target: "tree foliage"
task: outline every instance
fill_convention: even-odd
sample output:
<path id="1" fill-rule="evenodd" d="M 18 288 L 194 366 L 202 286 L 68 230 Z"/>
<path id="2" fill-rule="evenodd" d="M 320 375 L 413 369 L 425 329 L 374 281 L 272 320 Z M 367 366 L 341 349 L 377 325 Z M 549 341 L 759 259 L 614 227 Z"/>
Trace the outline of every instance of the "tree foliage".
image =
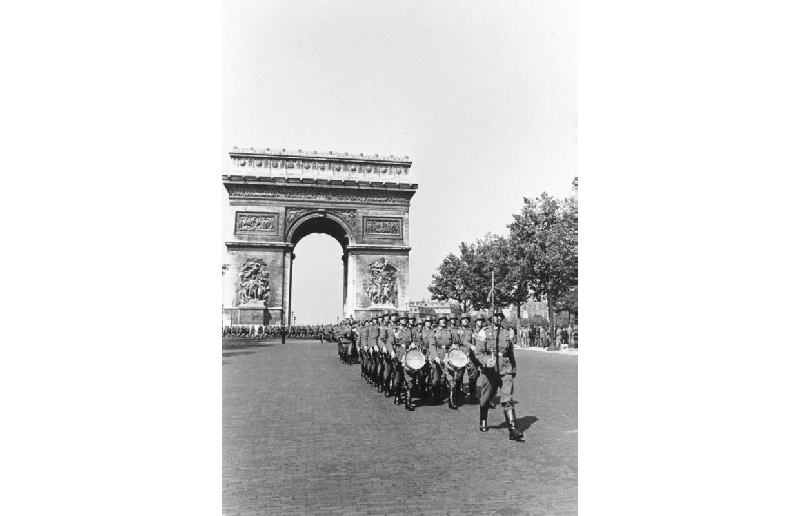
<path id="1" fill-rule="evenodd" d="M 577 284 L 578 261 L 577 252 L 577 212 L 571 200 L 560 202 L 544 192 L 538 199 L 524 199 L 522 213 L 513 215 L 514 221 L 509 226 L 514 251 L 520 259 L 534 299 L 539 300 L 545 297 L 552 302 L 558 300 Z"/>
<path id="2" fill-rule="evenodd" d="M 491 273 L 495 273 L 495 305 L 499 307 L 516 305 L 518 320 L 521 305 L 532 298 L 539 301 L 547 298 L 550 312 L 549 320 L 553 321 L 553 310 L 562 309 L 577 314 L 578 247 L 578 221 L 577 204 L 573 197 L 560 201 L 545 193 L 534 199 L 524 198 L 521 212 L 513 215 L 513 222 L 508 225 L 510 232 L 508 237 L 490 234 L 472 244 L 460 243 L 458 256 L 452 253 L 447 255 L 434 275 L 429 289 L 434 300 L 456 300 L 464 311 L 487 309 L 491 306 Z"/>

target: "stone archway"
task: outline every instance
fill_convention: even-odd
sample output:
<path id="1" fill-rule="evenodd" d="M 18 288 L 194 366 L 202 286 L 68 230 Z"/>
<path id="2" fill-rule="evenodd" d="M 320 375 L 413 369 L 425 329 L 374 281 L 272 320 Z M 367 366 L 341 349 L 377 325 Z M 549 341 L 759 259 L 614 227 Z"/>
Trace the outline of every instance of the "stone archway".
<path id="1" fill-rule="evenodd" d="M 342 316 L 363 319 L 383 309 L 406 309 L 408 304 L 409 238 L 409 216 L 410 200 L 416 192 L 417 184 L 412 182 L 408 158 L 330 153 L 235 149 L 229 153 L 235 173 L 223 175 L 223 183 L 228 193 L 228 235 L 226 245 L 230 268 L 226 277 L 222 320 L 235 324 L 290 324 L 293 249 L 302 238 L 311 233 L 327 233 L 342 245 L 344 274 Z M 262 287 L 259 291 L 252 277 L 256 268 L 262 274 L 256 279 Z M 264 275 L 268 275 L 268 291 L 263 288 Z M 261 296 L 250 296 L 251 291 Z"/>

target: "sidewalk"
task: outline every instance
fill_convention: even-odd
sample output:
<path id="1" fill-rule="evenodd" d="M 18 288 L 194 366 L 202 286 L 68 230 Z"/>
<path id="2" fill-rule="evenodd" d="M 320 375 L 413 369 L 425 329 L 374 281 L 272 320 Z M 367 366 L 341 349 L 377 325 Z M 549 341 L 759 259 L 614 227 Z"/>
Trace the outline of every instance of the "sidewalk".
<path id="1" fill-rule="evenodd" d="M 567 349 L 550 351 L 546 348 L 538 347 L 520 347 L 519 345 L 515 345 L 515 350 L 529 351 L 533 351 L 551 354 L 578 356 L 578 349 Z"/>

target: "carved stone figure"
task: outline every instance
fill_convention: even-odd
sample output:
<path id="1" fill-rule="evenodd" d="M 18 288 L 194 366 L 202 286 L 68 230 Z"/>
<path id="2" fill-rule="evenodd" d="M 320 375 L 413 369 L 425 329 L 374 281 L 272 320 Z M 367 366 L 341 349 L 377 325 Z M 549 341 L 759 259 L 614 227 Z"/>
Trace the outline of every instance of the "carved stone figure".
<path id="1" fill-rule="evenodd" d="M 366 233 L 375 234 L 400 235 L 400 221 L 388 220 L 366 219 Z"/>
<path id="2" fill-rule="evenodd" d="M 262 301 L 266 303 L 270 289 L 269 284 L 269 273 L 267 269 L 267 264 L 261 259 L 249 259 L 244 263 L 239 276 L 239 300 L 240 304 L 244 304 L 255 301 Z"/>
<path id="3" fill-rule="evenodd" d="M 273 215 L 266 215 L 265 216 L 244 214 L 239 217 L 239 231 L 275 231 L 275 220 Z"/>
<path id="4" fill-rule="evenodd" d="M 395 304 L 397 297 L 397 268 L 387 262 L 383 257 L 378 260 L 369 264 L 370 278 L 370 284 L 368 288 L 367 293 L 373 304 Z"/>

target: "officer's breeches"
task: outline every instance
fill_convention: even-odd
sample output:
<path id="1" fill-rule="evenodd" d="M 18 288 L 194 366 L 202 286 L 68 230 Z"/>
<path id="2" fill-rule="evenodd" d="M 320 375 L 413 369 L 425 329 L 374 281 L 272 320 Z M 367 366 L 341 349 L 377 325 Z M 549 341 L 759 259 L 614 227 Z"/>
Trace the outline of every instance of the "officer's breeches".
<path id="1" fill-rule="evenodd" d="M 477 381 L 480 375 L 480 370 L 473 365 L 469 364 L 467 368 L 466 375 L 471 382 L 473 381 Z"/>
<path id="2" fill-rule="evenodd" d="M 494 369 L 489 369 L 488 371 L 484 370 L 481 376 L 480 395 L 480 406 L 487 406 L 492 401 L 498 390 L 500 391 L 500 403 L 504 405 L 512 403 L 512 397 L 514 389 L 512 376 L 508 374 L 502 376 Z"/>

